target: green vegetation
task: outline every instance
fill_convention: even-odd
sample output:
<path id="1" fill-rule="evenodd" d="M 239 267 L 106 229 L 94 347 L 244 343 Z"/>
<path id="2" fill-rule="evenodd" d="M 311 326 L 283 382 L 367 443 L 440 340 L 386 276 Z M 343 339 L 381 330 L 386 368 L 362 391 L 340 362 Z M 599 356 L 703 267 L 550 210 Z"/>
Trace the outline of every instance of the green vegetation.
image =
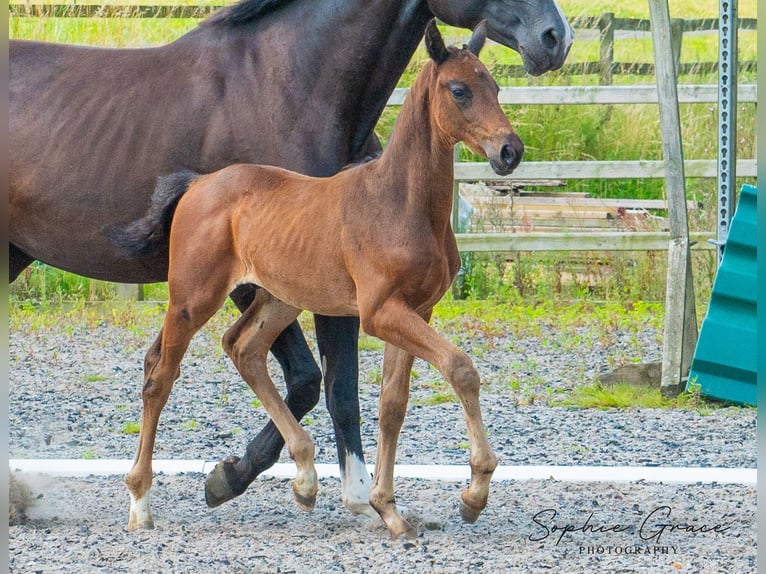
<path id="1" fill-rule="evenodd" d="M 122 434 L 126 434 L 130 435 L 135 434 L 139 434 L 141 427 L 139 422 L 135 421 L 126 421 L 123 425 L 120 431 Z"/>
<path id="2" fill-rule="evenodd" d="M 659 389 L 627 384 L 617 384 L 613 386 L 605 386 L 598 383 L 578 387 L 566 397 L 552 402 L 553 406 L 563 406 L 604 409 L 615 408 L 619 409 L 640 408 L 681 408 L 695 410 L 703 414 L 708 414 L 715 405 L 715 401 L 710 401 L 701 397 L 698 392 L 684 392 L 674 398 L 666 398 L 661 395 Z"/>
<path id="3" fill-rule="evenodd" d="M 182 430 L 189 431 L 193 431 L 197 428 L 198 424 L 197 420 L 195 419 L 190 419 L 181 423 L 180 427 Z"/>
<path id="4" fill-rule="evenodd" d="M 575 349 L 592 341 L 607 347 L 617 331 L 636 333 L 648 326 L 662 332 L 667 256 L 663 253 L 585 253 L 574 255 L 557 253 L 471 254 L 464 259 L 465 276 L 457 301 L 451 292 L 434 308 L 433 324 L 456 343 L 472 340 L 472 353 L 478 355 L 492 349 L 500 335 L 509 335 L 513 341 L 533 336 L 550 348 Z M 91 280 L 35 262 L 9 287 L 9 331 L 32 335 L 53 325 L 64 325 L 68 335 L 105 326 L 120 327 L 132 334 L 128 344 L 144 350 L 161 327 L 168 295 L 166 283 L 144 285 L 144 298 L 157 304 L 137 304 L 115 300 L 115 284 Z M 507 106 L 506 110 L 525 143 L 527 161 L 660 159 L 663 155 L 657 105 L 544 106 Z M 534 365 L 518 364 L 483 384 L 512 396 L 517 404 L 543 403 L 572 407 L 597 408 L 690 408 L 704 411 L 717 405 L 688 392 L 673 400 L 663 399 L 656 390 L 622 386 L 607 387 L 586 381 L 583 373 L 574 373 L 579 385 L 572 392 L 552 394 L 534 374 Z M 143 47 L 169 43 L 198 24 L 192 19 L 9 18 L 9 37 L 115 47 Z M 713 104 L 683 104 L 680 109 L 686 159 L 710 159 L 716 157 L 717 114 Z M 492 44 L 481 54 L 501 85 L 534 85 L 543 86 L 597 84 L 599 78 L 556 72 L 537 78 L 504 76 L 503 67 L 522 63 L 517 53 Z M 567 190 L 585 192 L 594 197 L 657 199 L 665 197 L 663 180 L 575 180 L 567 182 Z M 603 0 L 559 0 L 569 19 L 612 12 L 618 17 L 649 18 L 646 0 L 630 0 L 617 4 Z M 691 230 L 714 230 L 715 180 L 687 179 L 687 197 L 702 207 L 689 213 Z M 716 268 L 713 252 L 694 252 L 693 264 L 699 321 L 703 318 Z M 685 63 L 717 60 L 717 34 L 684 35 L 681 61 Z M 238 314 L 229 301 L 200 334 L 213 342 L 205 346 L 206 357 L 223 355 L 219 336 Z M 755 105 L 742 103 L 738 110 L 738 154 L 752 158 L 755 146 Z M 649 38 L 616 39 L 614 61 L 653 62 L 652 42 Z M 718 2 L 672 1 L 671 17 L 696 18 L 718 17 Z M 599 41 L 593 35 L 576 40 L 567 62 L 571 63 L 598 61 Z M 420 404 L 438 404 L 456 399 L 447 385 L 441 380 L 420 383 L 434 391 L 432 396 Z M 756 60 L 756 32 L 743 31 L 738 35 L 741 60 Z M 417 51 L 398 86 L 408 87 L 426 59 L 425 50 Z M 105 4 L 209 4 L 209 0 L 105 0 Z M 385 143 L 399 109 L 387 107 L 375 131 Z M 609 357 L 615 366 L 636 361 L 638 350 L 623 348 Z M 715 84 L 716 75 L 693 73 L 678 78 L 684 84 Z M 614 84 L 654 83 L 654 76 L 614 75 Z M 756 0 L 739 0 L 738 13 L 741 18 L 756 18 Z M 361 336 L 360 350 L 382 353 L 383 344 L 375 338 Z M 383 372 L 377 367 L 362 375 L 368 384 L 381 384 Z M 309 338 L 313 336 L 313 318 L 304 312 L 298 320 Z M 455 43 L 467 34 L 463 30 L 445 27 L 444 34 Z M 126 434 L 139 433 L 140 423 L 129 421 L 119 431 Z M 755 73 L 740 72 L 739 83 L 755 83 Z M 224 387 L 216 401 L 221 407 L 229 403 L 229 393 Z M 465 148 L 460 152 L 463 162 L 479 159 Z M 87 375 L 87 382 L 105 380 L 100 375 Z M 193 431 L 197 421 L 186 421 L 183 427 Z M 250 403 L 256 408 L 263 406 L 256 397 Z M 117 412 L 125 412 L 125 405 L 116 405 Z"/>
<path id="5" fill-rule="evenodd" d="M 414 400 L 412 403 L 423 406 L 434 406 L 446 403 L 454 403 L 458 402 L 457 396 L 451 391 L 440 393 L 436 393 L 428 397 Z"/>
<path id="6" fill-rule="evenodd" d="M 561 253 L 518 253 L 510 262 L 506 254 L 471 254 L 470 269 L 461 288 L 461 297 L 510 301 L 553 298 L 574 299 L 664 301 L 666 268 L 664 253 L 582 253 L 576 259 Z M 657 105 L 581 106 L 547 106 L 509 106 L 506 110 L 526 144 L 526 161 L 559 160 L 661 159 L 662 150 Z M 95 18 L 89 19 L 12 17 L 9 22 L 9 37 L 117 47 L 151 46 L 170 42 L 196 25 L 196 20 L 159 18 Z M 15 303 L 53 301 L 106 300 L 114 297 L 115 285 L 70 274 L 35 263 L 10 288 L 10 300 Z M 680 107 L 686 158 L 708 159 L 715 158 L 717 119 L 714 107 L 706 104 L 687 104 Z M 584 180 L 567 182 L 567 190 L 586 192 L 595 197 L 654 199 L 664 198 L 663 180 Z M 503 85 L 560 85 L 597 83 L 598 77 L 550 73 L 538 78 L 510 78 L 502 75 L 502 66 L 521 64 L 519 54 L 492 44 L 481 55 Z M 563 0 L 559 4 L 570 19 L 614 12 L 617 17 L 649 18 L 649 10 L 646 1 L 632 0 L 615 5 L 607 1 Z M 717 57 L 717 34 L 685 35 L 681 62 L 715 61 Z M 615 61 L 653 62 L 651 39 L 642 37 L 615 40 Z M 753 157 L 755 142 L 755 105 L 742 103 L 739 110 L 739 157 Z M 700 301 L 707 301 L 715 267 L 713 252 L 694 253 L 695 288 Z M 687 18 L 717 17 L 717 2 L 671 2 L 671 16 Z M 593 34 L 577 39 L 567 60 L 571 63 L 599 60 L 599 41 Z M 715 205 L 715 181 L 708 179 L 688 179 L 687 196 L 703 206 Z M 691 230 L 714 230 L 716 221 L 711 209 L 699 209 L 689 215 Z M 739 34 L 740 59 L 756 60 L 756 32 L 744 31 Z M 426 59 L 423 48 L 419 49 L 398 85 L 408 86 Z M 399 109 L 387 108 L 376 129 L 385 142 Z M 145 285 L 145 300 L 163 301 L 168 298 L 165 284 Z M 653 76 L 614 75 L 615 84 L 654 83 Z M 740 18 L 756 17 L 756 0 L 742 0 L 737 7 Z M 716 76 L 695 74 L 680 77 L 680 83 L 716 83 Z M 445 36 L 456 42 L 467 33 L 457 28 L 444 27 Z M 379 342 L 362 339 L 362 349 L 377 350 Z M 741 73 L 740 83 L 755 82 L 753 73 Z M 137 0 L 107 0 L 106 4 L 138 4 Z M 462 150 L 462 160 L 477 160 L 468 149 Z M 181 4 L 185 1 L 164 0 L 155 4 Z"/>

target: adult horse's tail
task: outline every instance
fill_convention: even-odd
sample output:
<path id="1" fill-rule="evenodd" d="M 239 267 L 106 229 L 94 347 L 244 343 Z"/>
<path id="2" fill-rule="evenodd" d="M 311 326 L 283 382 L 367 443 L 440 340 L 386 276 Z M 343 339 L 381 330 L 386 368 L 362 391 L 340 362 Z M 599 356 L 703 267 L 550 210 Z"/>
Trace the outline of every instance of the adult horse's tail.
<path id="1" fill-rule="evenodd" d="M 188 189 L 192 182 L 198 178 L 199 174 L 189 171 L 183 171 L 158 178 L 152 198 L 152 202 L 148 212 L 144 217 L 131 223 L 106 226 L 102 232 L 108 237 L 118 250 L 131 256 L 141 257 L 157 255 L 167 245 L 172 219 L 179 200 Z"/>

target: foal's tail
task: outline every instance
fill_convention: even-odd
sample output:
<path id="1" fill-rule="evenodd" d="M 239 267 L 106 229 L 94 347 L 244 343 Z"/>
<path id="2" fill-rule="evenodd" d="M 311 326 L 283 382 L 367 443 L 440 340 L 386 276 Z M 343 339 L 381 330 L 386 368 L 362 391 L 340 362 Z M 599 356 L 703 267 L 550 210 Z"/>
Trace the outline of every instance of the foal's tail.
<path id="1" fill-rule="evenodd" d="M 159 177 L 156 184 L 149 210 L 144 217 L 131 223 L 106 226 L 102 231 L 120 252 L 135 257 L 155 256 L 167 247 L 172 219 L 179 200 L 197 178 L 199 174 L 189 171 L 181 171 L 165 176 Z"/>

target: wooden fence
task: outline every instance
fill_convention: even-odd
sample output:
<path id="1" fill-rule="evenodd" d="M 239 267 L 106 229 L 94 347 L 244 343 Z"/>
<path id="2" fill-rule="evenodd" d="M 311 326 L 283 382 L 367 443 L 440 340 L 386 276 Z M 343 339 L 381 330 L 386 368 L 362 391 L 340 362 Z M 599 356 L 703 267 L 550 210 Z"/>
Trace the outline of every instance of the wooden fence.
<path id="1" fill-rule="evenodd" d="M 563 73 L 578 74 L 599 74 L 600 86 L 503 87 L 499 94 L 501 104 L 525 105 L 650 104 L 659 102 L 655 85 L 610 86 L 614 74 L 654 74 L 654 64 L 624 63 L 613 62 L 613 44 L 617 33 L 645 33 L 651 30 L 650 20 L 615 18 L 613 14 L 604 14 L 598 17 L 576 18 L 571 23 L 576 30 L 597 31 L 600 42 L 600 62 L 567 64 Z M 457 236 L 461 251 L 571 251 L 668 250 L 670 234 L 666 232 L 616 231 L 588 231 L 559 233 L 462 233 Z M 515 180 L 665 178 L 665 166 L 663 160 L 642 160 L 638 161 L 579 161 L 523 162 L 512 176 L 498 177 L 485 162 L 458 162 L 455 167 L 456 189 L 460 182 Z M 207 6 L 103 6 L 74 4 L 60 5 L 10 4 L 11 16 L 89 17 L 184 18 L 203 18 L 219 7 Z M 693 32 L 716 32 L 718 19 L 698 19 L 694 20 L 675 20 L 672 26 L 675 57 L 678 63 L 683 34 Z M 684 85 L 677 86 L 679 103 L 718 103 L 717 85 Z M 717 160 L 690 159 L 684 162 L 686 177 L 716 178 L 717 174 Z M 717 62 L 677 65 L 681 73 L 707 73 L 717 70 Z M 738 101 L 744 103 L 757 103 L 757 85 L 747 84 L 738 86 Z M 715 249 L 707 240 L 715 237 L 715 232 L 692 232 L 693 249 Z M 741 159 L 737 161 L 737 174 L 742 177 L 756 177 L 756 159 Z M 396 89 L 387 103 L 392 106 L 401 105 L 408 89 Z M 507 66 L 500 69 L 500 73 L 512 76 L 524 74 L 522 66 Z M 739 30 L 756 30 L 756 19 L 739 19 Z M 755 69 L 756 62 L 739 62 L 740 70 Z M 125 286 L 122 293 L 132 296 L 134 287 Z"/>
<path id="2" fill-rule="evenodd" d="M 580 40 L 600 39 L 599 62 L 586 62 L 566 63 L 562 69 L 564 75 L 599 75 L 599 84 L 610 85 L 614 75 L 654 75 L 654 64 L 638 62 L 614 62 L 614 41 L 622 36 L 648 35 L 651 31 L 650 19 L 618 18 L 612 13 L 605 13 L 599 16 L 574 18 L 570 22 Z M 203 19 L 223 6 L 121 5 L 78 4 L 24 4 L 10 3 L 9 8 L 11 17 L 101 18 L 172 18 Z M 678 74 L 707 74 L 717 72 L 719 62 L 704 62 L 684 63 L 680 62 L 681 49 L 684 35 L 690 33 L 718 32 L 718 18 L 699 19 L 672 19 L 673 46 Z M 527 75 L 522 65 L 498 65 L 492 70 L 495 74 L 510 77 L 523 77 Z M 753 18 L 738 19 L 738 30 L 757 30 L 757 20 Z M 744 72 L 755 72 L 757 65 L 756 61 L 739 61 L 739 69 Z"/>

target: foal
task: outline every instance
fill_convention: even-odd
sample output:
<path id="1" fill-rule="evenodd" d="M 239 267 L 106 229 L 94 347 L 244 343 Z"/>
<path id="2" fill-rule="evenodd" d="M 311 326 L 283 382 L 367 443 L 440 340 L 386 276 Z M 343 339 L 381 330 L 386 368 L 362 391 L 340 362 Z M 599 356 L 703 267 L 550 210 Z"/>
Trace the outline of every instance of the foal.
<path id="1" fill-rule="evenodd" d="M 477 57 L 486 37 L 482 22 L 464 49 L 446 48 L 433 20 L 427 27 L 425 38 L 430 57 L 406 98 L 389 143 L 379 159 L 343 171 L 330 178 L 312 178 L 270 166 L 237 164 L 208 175 L 177 174 L 159 182 L 152 211 L 142 220 L 108 232 L 116 244 L 137 254 L 150 251 L 154 242 L 162 240 L 170 225 L 169 304 L 162 331 L 146 355 L 141 433 L 137 458 L 126 480 L 132 498 L 128 529 L 153 527 L 148 497 L 152 479 L 151 461 L 159 415 L 180 372 L 178 368 L 192 336 L 213 316 L 236 285 L 250 282 L 262 287 L 252 305 L 224 335 L 223 347 L 275 422 L 298 469 L 292 488 L 298 505 L 305 509 L 313 508 L 317 490 L 313 443 L 282 400 L 267 371 L 267 353 L 274 339 L 303 309 L 329 316 L 358 315 L 364 331 L 385 341 L 378 452 L 370 501 L 394 537 L 414 535 L 414 529 L 396 510 L 393 480 L 396 445 L 408 402 L 410 372 L 415 355 L 433 364 L 453 387 L 464 408 L 470 444 L 471 483 L 462 496 L 462 519 L 473 523 L 486 504 L 496 458 L 487 441 L 479 406 L 479 376 L 468 356 L 435 332 L 428 324 L 432 309 L 449 287 L 459 268 L 459 255 L 450 222 L 453 176 L 453 145 L 460 140 L 487 157 L 496 173 L 509 174 L 520 162 L 524 147 L 499 105 L 497 84 Z"/>

